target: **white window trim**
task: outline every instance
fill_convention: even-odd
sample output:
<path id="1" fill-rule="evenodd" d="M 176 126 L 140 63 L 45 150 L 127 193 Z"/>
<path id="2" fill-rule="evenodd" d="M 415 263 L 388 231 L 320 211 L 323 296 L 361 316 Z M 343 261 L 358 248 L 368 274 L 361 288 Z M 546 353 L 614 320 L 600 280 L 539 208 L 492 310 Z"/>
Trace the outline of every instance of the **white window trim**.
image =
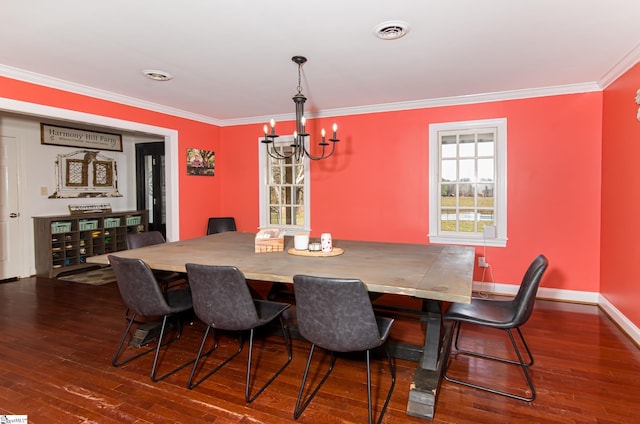
<path id="1" fill-rule="evenodd" d="M 502 118 L 493 119 L 442 123 L 429 125 L 429 188 L 430 192 L 429 213 L 429 228 L 433 233 L 428 234 L 430 243 L 445 244 L 460 244 L 476 246 L 482 246 L 505 247 L 508 239 L 507 232 L 507 118 Z M 474 129 L 488 126 L 497 127 L 496 162 L 496 201 L 495 210 L 496 238 L 485 238 L 482 233 L 466 236 L 442 236 L 437 234 L 440 205 L 440 180 L 439 176 L 440 162 L 440 156 L 438 135 L 439 131 Z"/>
<path id="2" fill-rule="evenodd" d="M 275 226 L 269 224 L 268 190 L 267 155 L 265 144 L 261 142 L 263 138 L 258 138 L 258 145 L 259 169 L 259 228 L 281 228 L 285 230 L 285 235 L 292 235 L 297 232 L 304 231 L 310 232 L 310 189 L 309 160 L 306 156 L 303 158 L 304 174 L 304 193 L 303 197 L 305 214 L 304 221 L 304 227 L 294 226 Z M 293 135 L 280 136 L 275 143 L 290 145 L 294 142 Z"/>

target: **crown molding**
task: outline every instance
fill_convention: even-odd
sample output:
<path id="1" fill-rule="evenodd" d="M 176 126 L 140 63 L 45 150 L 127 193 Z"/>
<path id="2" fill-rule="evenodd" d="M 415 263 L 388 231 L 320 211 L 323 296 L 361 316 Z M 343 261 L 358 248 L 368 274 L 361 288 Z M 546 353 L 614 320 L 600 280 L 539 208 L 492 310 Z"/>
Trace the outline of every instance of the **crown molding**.
<path id="1" fill-rule="evenodd" d="M 59 89 L 73 93 L 118 103 L 170 115 L 205 123 L 221 126 L 223 125 L 223 121 L 217 119 L 162 105 L 90 87 L 60 79 L 3 65 L 0 64 L 0 76 L 6 77 L 55 89 Z"/>
<path id="2" fill-rule="evenodd" d="M 630 50 L 625 56 L 608 71 L 599 82 L 599 84 L 603 89 L 607 87 L 632 67 L 640 61 L 640 42 L 635 47 Z"/>
<path id="3" fill-rule="evenodd" d="M 420 100 L 379 104 L 322 110 L 311 114 L 309 118 L 331 117 L 407 110 L 479 103 L 502 101 L 598 91 L 602 91 L 602 86 L 595 82 L 586 83 L 498 92 Z M 0 65 L 0 75 L 10 78 L 100 99 L 110 101 L 183 118 L 214 125 L 221 127 L 252 124 L 268 122 L 272 118 L 280 121 L 296 119 L 294 114 L 283 114 L 275 116 L 261 116 L 222 120 L 133 98 L 55 78 L 11 67 Z M 628 69 L 627 64 L 640 54 L 640 48 L 636 48 L 635 55 L 627 55 L 626 61 L 621 61 L 619 69 Z M 610 71 L 611 76 L 615 75 Z"/>

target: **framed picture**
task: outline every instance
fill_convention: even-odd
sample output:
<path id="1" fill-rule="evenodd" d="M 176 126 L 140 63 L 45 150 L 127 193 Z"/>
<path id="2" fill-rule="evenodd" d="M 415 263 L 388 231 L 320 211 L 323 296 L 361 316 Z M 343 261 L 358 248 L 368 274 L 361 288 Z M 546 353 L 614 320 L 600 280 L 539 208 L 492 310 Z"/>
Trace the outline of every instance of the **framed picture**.
<path id="1" fill-rule="evenodd" d="M 215 164 L 215 153 L 211 151 L 199 149 L 187 148 L 187 175 L 214 176 Z"/>

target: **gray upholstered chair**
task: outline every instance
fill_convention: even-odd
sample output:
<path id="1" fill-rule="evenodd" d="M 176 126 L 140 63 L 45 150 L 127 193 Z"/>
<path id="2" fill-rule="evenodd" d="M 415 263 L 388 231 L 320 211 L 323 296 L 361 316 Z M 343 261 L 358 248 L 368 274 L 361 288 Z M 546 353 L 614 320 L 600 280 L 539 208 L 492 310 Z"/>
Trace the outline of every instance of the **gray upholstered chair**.
<path id="1" fill-rule="evenodd" d="M 451 365 L 450 352 L 446 354 L 445 363 L 447 367 L 444 372 L 444 378 L 448 381 L 516 399 L 526 401 L 534 401 L 536 394 L 528 369 L 534 362 L 533 357 L 520 329 L 528 320 L 532 313 L 539 285 L 542 277 L 548 266 L 548 259 L 543 255 L 538 255 L 529 266 L 524 276 L 516 296 L 510 301 L 492 299 L 474 298 L 470 304 L 453 303 L 442 318 L 453 323 L 450 333 L 450 345 L 455 332 L 455 341 L 451 349 L 451 353 L 467 355 L 518 365 L 522 368 L 531 396 L 523 396 L 499 390 L 449 376 L 446 369 Z M 518 359 L 514 360 L 459 348 L 460 329 L 462 323 L 474 324 L 479 326 L 498 329 L 506 331 Z M 528 357 L 524 360 L 511 330 L 516 330 L 525 349 Z"/>
<path id="2" fill-rule="evenodd" d="M 158 381 L 165 378 L 192 363 L 192 360 L 160 376 L 156 376 L 160 349 L 180 337 L 182 329 L 180 314 L 190 310 L 192 306 L 191 294 L 189 288 L 172 290 L 163 293 L 151 270 L 146 263 L 139 259 L 118 257 L 113 255 L 109 255 L 109 260 L 115 275 L 119 291 L 123 301 L 127 307 L 132 313 L 117 349 L 112 359 L 112 366 L 120 366 L 155 350 L 155 355 L 150 376 L 153 381 Z M 132 337 L 130 332 L 138 316 L 149 317 L 163 316 L 162 325 L 156 346 L 130 356 L 126 359 L 118 361 L 126 339 Z M 176 318 L 177 324 L 177 335 L 167 341 L 163 341 L 169 326 L 169 320 L 172 316 Z"/>
<path id="3" fill-rule="evenodd" d="M 298 327 L 300 334 L 312 344 L 300 388 L 294 411 L 294 418 L 299 418 L 331 373 L 336 359 L 335 352 L 349 352 L 366 351 L 368 410 L 369 423 L 372 423 L 372 415 L 370 360 L 370 351 L 384 345 L 386 352 L 391 378 L 391 384 L 384 404 L 380 412 L 378 422 L 381 422 L 389 402 L 395 383 L 395 370 L 386 341 L 393 323 L 393 319 L 375 316 L 366 286 L 359 279 L 339 279 L 297 275 L 293 277 Z M 303 404 L 302 397 L 316 345 L 331 352 L 331 358 L 328 370 Z"/>
<path id="4" fill-rule="evenodd" d="M 127 249 L 133 249 L 165 243 L 165 240 L 161 232 L 157 231 L 147 231 L 149 232 L 133 233 L 127 234 L 126 239 Z M 174 285 L 179 285 L 185 282 L 185 276 L 176 272 L 160 270 L 152 270 L 156 279 L 162 286 L 165 291 Z"/>
<path id="5" fill-rule="evenodd" d="M 208 219 L 207 232 L 206 234 L 208 235 L 230 231 L 236 231 L 236 225 L 234 217 L 212 217 Z"/>
<path id="6" fill-rule="evenodd" d="M 193 303 L 196 316 L 207 325 L 206 329 L 187 384 L 188 389 L 193 389 L 236 357 L 243 349 L 243 335 L 249 331 L 249 347 L 245 387 L 245 400 L 250 403 L 262 393 L 288 365 L 292 358 L 291 343 L 283 314 L 291 305 L 277 302 L 253 299 L 244 276 L 235 266 L 214 266 L 194 264 L 186 264 L 187 273 L 193 296 Z M 280 326 L 287 351 L 287 358 L 285 362 L 266 383 L 251 396 L 251 368 L 255 330 L 270 323 L 276 319 L 280 320 Z M 238 349 L 230 356 L 194 383 L 201 358 L 215 350 L 218 344 L 216 330 L 233 331 L 240 332 Z M 213 331 L 214 345 L 207 353 L 203 353 L 209 333 Z"/>

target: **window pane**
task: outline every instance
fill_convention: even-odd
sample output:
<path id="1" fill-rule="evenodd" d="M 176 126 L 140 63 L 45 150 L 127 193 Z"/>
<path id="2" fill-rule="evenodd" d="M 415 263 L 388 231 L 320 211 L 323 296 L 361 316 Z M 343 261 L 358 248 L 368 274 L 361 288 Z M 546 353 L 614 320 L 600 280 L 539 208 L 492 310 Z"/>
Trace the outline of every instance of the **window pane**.
<path id="1" fill-rule="evenodd" d="M 459 215 L 459 227 L 458 231 L 463 232 L 476 232 L 475 223 L 475 209 L 461 209 Z"/>
<path id="2" fill-rule="evenodd" d="M 293 182 L 293 175 L 292 168 L 291 166 L 287 166 L 283 168 L 284 176 L 283 183 L 290 184 L 294 183 Z"/>
<path id="3" fill-rule="evenodd" d="M 494 200 L 494 188 L 495 188 L 494 184 L 477 184 L 478 206 L 481 207 L 495 207 Z"/>
<path id="4" fill-rule="evenodd" d="M 450 136 L 443 136 L 441 139 L 441 158 L 453 158 L 457 156 L 457 136 L 454 135 Z"/>
<path id="5" fill-rule="evenodd" d="M 290 186 L 286 186 L 282 188 L 282 202 L 285 203 L 291 203 L 292 201 L 291 192 L 292 194 L 292 187 Z"/>
<path id="6" fill-rule="evenodd" d="M 459 161 L 459 177 L 461 182 L 474 181 L 475 179 L 475 159 L 464 159 Z"/>
<path id="7" fill-rule="evenodd" d="M 495 220 L 494 211 L 491 209 L 480 209 L 478 215 L 478 231 L 482 231 L 482 228 L 487 225 L 493 225 L 495 224 Z"/>
<path id="8" fill-rule="evenodd" d="M 448 203 L 452 200 L 448 200 L 456 195 L 456 185 L 454 184 L 442 184 L 441 187 L 441 196 L 443 199 L 440 204 L 444 206 L 445 205 L 450 206 L 452 205 Z M 453 205 L 455 205 L 455 199 L 453 199 Z"/>
<path id="9" fill-rule="evenodd" d="M 271 206 L 269 209 L 270 213 L 269 214 L 269 224 L 274 225 L 279 225 L 280 223 L 279 217 L 280 218 L 279 210 L 278 206 Z"/>
<path id="10" fill-rule="evenodd" d="M 283 207 L 283 223 L 287 225 L 292 225 L 293 223 L 293 219 L 292 215 L 293 215 L 292 207 L 288 206 L 287 207 Z"/>
<path id="11" fill-rule="evenodd" d="M 460 136 L 459 155 L 461 157 L 471 157 L 475 156 L 475 134 L 469 134 Z"/>
<path id="12" fill-rule="evenodd" d="M 478 181 L 482 182 L 483 181 L 491 181 L 491 182 L 495 181 L 494 158 L 488 158 L 486 159 L 478 159 Z"/>
<path id="13" fill-rule="evenodd" d="M 441 219 L 441 231 L 456 231 L 456 226 L 457 216 L 454 209 L 448 209 L 442 208 L 440 213 Z"/>
<path id="14" fill-rule="evenodd" d="M 453 160 L 443 160 L 441 168 L 441 181 L 446 182 L 452 182 L 457 181 L 457 170 L 456 172 L 457 161 Z"/>
<path id="15" fill-rule="evenodd" d="M 280 192 L 278 188 L 279 187 L 270 187 L 269 189 L 270 197 L 269 202 L 272 204 L 279 204 L 280 202 Z"/>
<path id="16" fill-rule="evenodd" d="M 494 134 L 490 133 L 491 134 L 478 134 L 478 146 L 477 144 L 478 151 L 478 156 L 494 156 L 495 154 L 494 148 L 495 146 L 493 138 Z"/>

